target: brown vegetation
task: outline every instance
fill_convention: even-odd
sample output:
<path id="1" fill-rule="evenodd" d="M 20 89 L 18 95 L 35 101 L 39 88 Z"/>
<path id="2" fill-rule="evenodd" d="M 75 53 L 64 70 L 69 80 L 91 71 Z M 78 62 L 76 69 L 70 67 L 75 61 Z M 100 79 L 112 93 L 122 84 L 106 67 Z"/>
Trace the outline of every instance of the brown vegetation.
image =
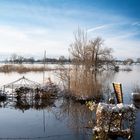
<path id="1" fill-rule="evenodd" d="M 54 69 L 46 68 L 44 69 L 43 65 L 42 67 L 28 67 L 21 65 L 16 65 L 12 64 L 14 65 L 4 65 L 0 67 L 0 72 L 8 73 L 11 72 L 16 72 L 21 73 L 32 72 L 30 71 L 35 72 L 40 72 L 45 70 L 45 71 L 49 70 L 53 70 Z"/>
<path id="2" fill-rule="evenodd" d="M 78 68 L 78 70 L 75 69 L 71 72 L 70 77 L 70 90 L 73 94 L 73 95 L 77 96 L 78 99 L 86 100 L 89 99 L 93 99 L 93 98 L 97 100 L 101 98 L 102 94 L 102 84 L 97 80 L 96 75 L 97 74 L 92 74 L 92 72 L 88 71 L 88 72 L 83 70 L 82 68 Z"/>
<path id="3" fill-rule="evenodd" d="M 59 76 L 63 83 L 64 88 L 68 90 L 69 96 L 75 97 L 78 100 L 85 100 L 94 99 L 98 100 L 102 98 L 103 88 L 101 87 L 103 87 L 100 80 L 98 79 L 97 74 L 99 71 L 103 71 L 103 70 L 112 68 L 113 66 L 115 69 L 115 62 L 111 54 L 112 53 L 112 49 L 104 47 L 103 46 L 103 41 L 102 39 L 98 37 L 92 40 L 88 40 L 87 38 L 87 34 L 83 31 L 79 29 L 78 30 L 75 35 L 74 41 L 71 45 L 70 48 L 70 52 L 72 63 L 71 69 L 62 71 L 60 71 Z"/>
<path id="4" fill-rule="evenodd" d="M 102 98 L 103 92 L 103 85 L 101 83 L 102 80 L 99 80 L 98 75 L 97 73 L 92 73 L 92 71 L 86 71 L 84 70 L 82 64 L 81 66 L 73 65 L 70 69 L 66 69 L 62 71 L 57 71 L 57 73 L 56 73 L 62 83 L 64 90 L 68 92 L 65 92 L 65 96 L 76 100 L 83 101 L 94 99 L 96 100 L 100 100 Z"/>

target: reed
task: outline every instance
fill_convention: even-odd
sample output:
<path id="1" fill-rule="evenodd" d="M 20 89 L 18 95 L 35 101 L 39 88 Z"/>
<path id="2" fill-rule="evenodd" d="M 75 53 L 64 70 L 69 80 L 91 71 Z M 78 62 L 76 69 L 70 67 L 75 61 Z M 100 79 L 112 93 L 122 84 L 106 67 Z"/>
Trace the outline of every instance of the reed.
<path id="1" fill-rule="evenodd" d="M 90 71 L 86 71 L 81 68 L 79 68 L 77 72 L 77 70 L 73 70 L 71 73 L 70 80 L 70 89 L 74 96 L 75 96 L 80 99 L 86 100 L 87 99 L 94 99 L 99 100 L 101 98 L 102 94 L 102 84 L 97 80 L 95 75 Z"/>
<path id="2" fill-rule="evenodd" d="M 87 69 L 84 68 L 86 67 L 73 65 L 70 69 L 66 69 L 62 71 L 59 72 L 61 73 L 57 73 L 57 74 L 60 79 L 61 82 L 62 80 L 62 85 L 65 91 L 66 91 L 64 96 L 68 98 L 71 98 L 75 100 L 83 101 L 90 100 L 94 99 L 99 101 L 102 98 L 103 94 L 103 88 L 102 84 L 98 79 L 96 75 L 96 73 L 92 73 L 92 71 Z"/>

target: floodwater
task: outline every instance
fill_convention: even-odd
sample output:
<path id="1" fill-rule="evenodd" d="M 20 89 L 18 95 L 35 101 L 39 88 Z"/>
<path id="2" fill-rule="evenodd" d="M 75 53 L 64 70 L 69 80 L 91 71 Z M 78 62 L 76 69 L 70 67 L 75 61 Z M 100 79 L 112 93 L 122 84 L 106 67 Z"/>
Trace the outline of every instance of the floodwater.
<path id="1" fill-rule="evenodd" d="M 68 100 L 66 99 L 60 98 L 52 101 L 47 105 L 42 102 L 40 107 L 35 106 L 37 103 L 33 103 L 29 104 L 29 101 L 24 101 L 22 105 L 15 101 L 8 101 L 0 103 L 0 139 L 25 139 L 58 140 L 58 139 L 63 140 L 94 140 L 94 136 L 92 133 L 92 129 L 88 126 L 91 126 L 91 122 L 95 119 L 95 112 L 91 112 L 85 105 Z M 124 103 L 129 104 L 133 103 L 131 94 L 135 85 L 140 85 L 140 65 L 134 65 L 130 67 L 134 70 L 129 72 L 125 71 L 121 71 L 116 73 L 109 73 L 106 80 L 104 82 L 110 86 L 113 92 L 112 82 L 118 82 L 122 83 L 123 92 L 124 96 Z M 0 86 L 9 83 L 18 79 L 24 76 L 29 79 L 37 82 L 42 83 L 43 79 L 43 73 L 39 72 L 35 73 L 29 73 L 24 74 L 12 73 L 4 74 L 6 73 L 0 73 Z M 140 128 L 140 109 L 137 109 L 135 128 L 134 139 L 139 140 L 140 134 L 139 132 Z M 53 82 L 59 83 L 59 80 L 54 76 L 53 72 L 46 72 L 45 75 L 46 79 L 50 76 Z M 22 106 L 26 103 L 27 106 Z"/>

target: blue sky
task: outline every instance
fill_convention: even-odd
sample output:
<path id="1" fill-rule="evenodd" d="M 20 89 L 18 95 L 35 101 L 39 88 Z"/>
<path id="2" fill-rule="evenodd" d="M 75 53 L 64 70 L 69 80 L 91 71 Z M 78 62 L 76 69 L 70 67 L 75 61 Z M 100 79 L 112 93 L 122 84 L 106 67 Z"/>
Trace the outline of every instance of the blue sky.
<path id="1" fill-rule="evenodd" d="M 79 27 L 87 31 L 89 39 L 92 39 L 98 36 L 102 37 L 104 41 L 104 45 L 108 47 L 113 48 L 114 52 L 113 53 L 114 57 L 120 59 L 125 59 L 130 57 L 134 59 L 140 57 L 140 1 L 138 0 L 0 0 L 0 60 L 11 55 L 9 54 L 16 53 L 25 56 L 32 56 L 39 57 L 43 56 L 44 49 L 46 50 L 48 57 L 57 57 L 61 55 L 68 56 L 68 49 L 74 38 L 73 34 L 77 29 Z"/>

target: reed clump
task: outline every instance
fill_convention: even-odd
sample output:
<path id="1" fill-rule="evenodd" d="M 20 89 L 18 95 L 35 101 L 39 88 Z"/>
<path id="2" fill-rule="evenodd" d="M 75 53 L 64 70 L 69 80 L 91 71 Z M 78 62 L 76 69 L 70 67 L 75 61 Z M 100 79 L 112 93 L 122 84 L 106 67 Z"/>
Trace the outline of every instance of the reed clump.
<path id="1" fill-rule="evenodd" d="M 88 100 L 94 100 L 99 101 L 103 96 L 103 86 L 100 80 L 98 79 L 97 74 L 98 73 L 92 73 L 92 71 L 90 70 L 85 69 L 83 66 L 78 66 L 78 67 L 73 65 L 71 69 L 70 70 L 66 70 L 62 71 L 58 74 L 57 72 L 57 74 L 62 82 L 64 88 L 65 94 L 63 95 L 67 98 L 70 98 L 77 101 L 84 102 Z"/>
<path id="2" fill-rule="evenodd" d="M 70 79 L 71 77 L 70 82 L 70 89 L 74 96 L 76 96 L 77 99 L 84 100 L 94 99 L 99 100 L 102 96 L 102 85 L 96 78 L 96 76 L 89 71 L 86 71 L 82 69 L 78 69 L 78 71 L 76 71 L 74 70 L 71 74 Z"/>

